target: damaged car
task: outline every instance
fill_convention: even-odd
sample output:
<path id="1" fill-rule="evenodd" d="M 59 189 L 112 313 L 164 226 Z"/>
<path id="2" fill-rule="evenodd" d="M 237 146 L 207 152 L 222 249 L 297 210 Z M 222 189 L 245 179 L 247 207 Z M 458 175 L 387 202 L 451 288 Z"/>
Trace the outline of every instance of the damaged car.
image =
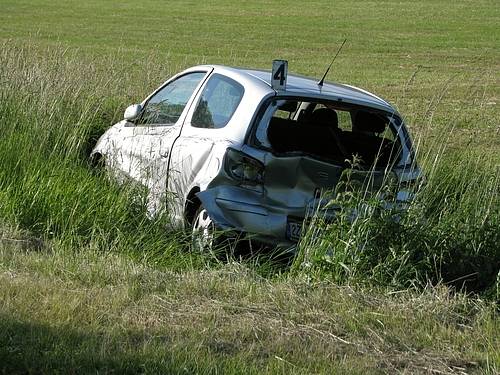
<path id="1" fill-rule="evenodd" d="M 322 193 L 334 190 L 346 169 L 355 168 L 357 177 L 374 191 L 381 187 L 388 175 L 397 182 L 393 202 L 407 202 L 411 197 L 408 187 L 419 178 L 420 171 L 416 164 L 412 142 L 402 118 L 394 108 L 384 100 L 364 90 L 348 85 L 324 82 L 296 75 L 288 75 L 286 62 L 280 60 L 268 71 L 212 65 L 195 66 L 180 73 L 168 80 L 142 102 L 126 108 L 123 120 L 113 126 L 102 135 L 91 154 L 92 160 L 101 161 L 112 174 L 124 180 L 134 180 L 147 188 L 147 208 L 150 215 L 167 212 L 173 226 L 188 228 L 208 240 L 215 229 L 249 235 L 253 240 L 274 246 L 291 247 L 299 240 L 304 220 L 322 207 L 327 215 L 335 216 L 335 209 L 322 204 Z"/>

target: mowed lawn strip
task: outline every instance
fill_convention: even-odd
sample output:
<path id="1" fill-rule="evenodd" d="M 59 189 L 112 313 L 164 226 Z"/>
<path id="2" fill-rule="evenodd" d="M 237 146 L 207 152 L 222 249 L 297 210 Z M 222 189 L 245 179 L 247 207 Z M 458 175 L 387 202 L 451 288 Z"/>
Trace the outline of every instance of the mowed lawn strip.
<path id="1" fill-rule="evenodd" d="M 459 295 L 450 295 L 446 288 L 388 294 L 379 291 L 337 286 L 326 283 L 310 283 L 284 277 L 272 281 L 259 276 L 246 266 L 236 263 L 227 264 L 218 270 L 178 273 L 162 271 L 115 254 L 96 254 L 89 251 L 78 254 L 27 252 L 12 244 L 1 246 L 0 281 L 0 362 L 5 373 L 30 372 L 89 372 L 93 371 L 194 373 L 268 373 L 329 373 L 333 372 L 366 373 L 405 371 L 412 373 L 480 373 L 498 368 L 499 325 L 491 305 Z"/>

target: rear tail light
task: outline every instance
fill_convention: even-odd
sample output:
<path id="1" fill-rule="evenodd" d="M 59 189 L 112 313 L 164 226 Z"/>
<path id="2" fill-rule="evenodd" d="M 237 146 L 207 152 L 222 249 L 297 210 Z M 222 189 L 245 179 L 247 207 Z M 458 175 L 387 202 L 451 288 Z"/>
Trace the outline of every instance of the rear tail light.
<path id="1" fill-rule="evenodd" d="M 249 183 L 258 184 L 262 184 L 264 180 L 264 165 L 259 161 L 240 151 L 238 151 L 232 148 L 228 148 L 226 152 L 224 167 L 227 174 L 234 180 Z"/>

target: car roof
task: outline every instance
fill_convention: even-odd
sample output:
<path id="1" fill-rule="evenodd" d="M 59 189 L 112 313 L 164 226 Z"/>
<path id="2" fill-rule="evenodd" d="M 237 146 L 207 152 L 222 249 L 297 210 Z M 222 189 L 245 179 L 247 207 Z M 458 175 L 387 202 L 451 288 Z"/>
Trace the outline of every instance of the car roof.
<path id="1" fill-rule="evenodd" d="M 367 91 L 351 85 L 335 83 L 325 81 L 322 87 L 318 85 L 318 80 L 311 78 L 294 74 L 288 74 L 286 86 L 286 90 L 278 92 L 280 96 L 291 96 L 289 97 L 303 96 L 320 99 L 343 101 L 348 103 L 368 106 L 383 110 L 392 113 L 398 112 L 387 102 L 381 98 Z M 218 65 L 209 66 L 219 73 L 229 73 L 233 76 L 240 76 L 243 80 L 253 82 L 256 86 L 261 86 L 265 85 L 269 92 L 276 93 L 271 87 L 271 72 L 264 70 L 231 67 Z"/>

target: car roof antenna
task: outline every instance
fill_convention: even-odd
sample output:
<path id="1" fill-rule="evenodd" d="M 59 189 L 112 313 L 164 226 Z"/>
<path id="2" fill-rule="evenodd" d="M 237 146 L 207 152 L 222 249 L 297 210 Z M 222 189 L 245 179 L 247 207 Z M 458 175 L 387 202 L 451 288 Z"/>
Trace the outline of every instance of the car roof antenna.
<path id="1" fill-rule="evenodd" d="M 321 79 L 318 83 L 318 85 L 322 87 L 325 79 L 332 65 L 336 58 L 339 54 L 341 50 L 345 43 L 346 43 L 347 39 L 344 39 L 344 40 L 338 50 L 332 61 L 328 67 L 326 71 Z"/>

